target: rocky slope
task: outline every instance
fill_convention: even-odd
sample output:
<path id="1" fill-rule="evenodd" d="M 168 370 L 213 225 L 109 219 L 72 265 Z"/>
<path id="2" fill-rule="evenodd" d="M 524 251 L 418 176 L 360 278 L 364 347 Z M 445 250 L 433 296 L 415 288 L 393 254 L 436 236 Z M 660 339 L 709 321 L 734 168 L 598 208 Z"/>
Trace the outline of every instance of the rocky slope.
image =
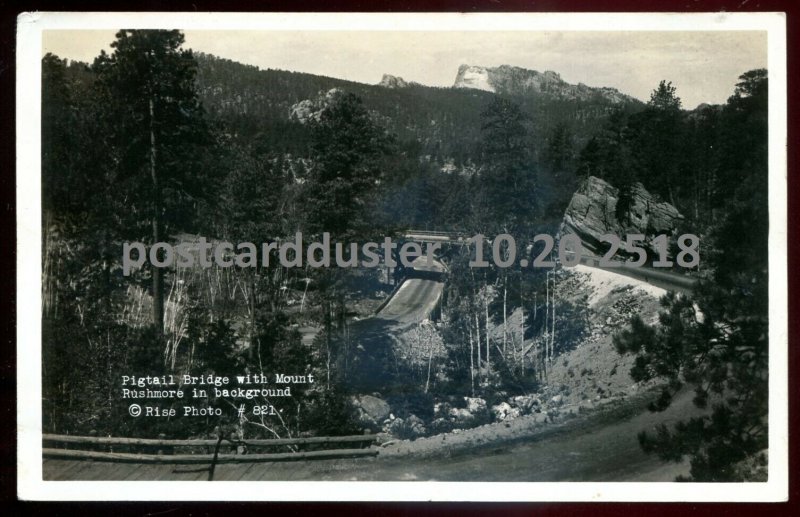
<path id="1" fill-rule="evenodd" d="M 558 73 L 551 71 L 540 72 L 507 65 L 496 67 L 489 67 L 473 66 L 464 64 L 460 66 L 455 80 L 454 87 L 476 89 L 509 95 L 541 94 L 546 96 L 563 100 L 578 100 L 585 101 L 595 99 L 609 101 L 614 104 L 630 102 L 638 102 L 633 98 L 620 92 L 614 88 L 602 87 L 590 87 L 582 83 L 576 85 L 568 83 L 562 79 Z"/>
<path id="2" fill-rule="evenodd" d="M 601 179 L 590 175 L 581 185 L 572 198 L 566 210 L 560 233 L 576 233 L 586 246 L 596 253 L 605 249 L 601 239 L 603 234 L 614 234 L 624 241 L 627 234 L 644 234 L 648 243 L 649 238 L 661 234 L 673 235 L 675 230 L 683 219 L 683 215 L 671 204 L 661 201 L 651 194 L 639 183 L 634 184 L 631 188 L 628 206 L 625 210 L 618 210 L 618 203 L 620 199 L 620 190 Z"/>
<path id="3" fill-rule="evenodd" d="M 558 292 L 569 298 L 575 299 L 584 297 L 587 303 L 588 327 L 585 336 L 577 347 L 555 358 L 548 372 L 545 389 L 552 397 L 558 395 L 562 404 L 579 404 L 585 401 L 595 402 L 611 398 L 624 398 L 639 391 L 644 387 L 634 382 L 629 374 L 634 362 L 634 356 L 618 354 L 613 344 L 613 334 L 625 327 L 632 316 L 637 313 L 646 323 L 655 323 L 660 307 L 659 300 L 667 291 L 632 278 L 606 271 L 579 265 L 567 270 L 565 279 L 560 282 Z"/>
<path id="4" fill-rule="evenodd" d="M 503 424 L 528 416 L 536 422 L 555 421 L 559 415 L 570 414 L 625 399 L 650 387 L 652 383 L 645 385 L 634 382 L 629 375 L 634 359 L 630 355 L 622 356 L 617 353 L 612 342 L 613 334 L 626 325 L 633 314 L 638 314 L 647 322 L 655 322 L 664 290 L 636 279 L 580 265 L 560 271 L 557 284 L 557 297 L 566 302 L 585 306 L 587 317 L 584 336 L 576 347 L 556 355 L 548 365 L 538 391 L 525 395 L 515 395 L 491 402 L 481 398 L 464 397 L 463 402 L 438 400 L 434 404 L 432 417 L 422 418 L 415 414 L 399 415 L 378 393 L 353 398 L 352 402 L 359 416 L 360 425 L 374 432 L 385 433 L 386 439 L 413 439 L 445 433 L 458 433 L 477 426 Z M 520 311 L 509 314 L 508 340 L 519 340 Z M 490 333 L 496 343 L 502 339 L 502 324 L 495 324 Z M 525 341 L 525 345 L 535 345 L 542 335 Z"/>

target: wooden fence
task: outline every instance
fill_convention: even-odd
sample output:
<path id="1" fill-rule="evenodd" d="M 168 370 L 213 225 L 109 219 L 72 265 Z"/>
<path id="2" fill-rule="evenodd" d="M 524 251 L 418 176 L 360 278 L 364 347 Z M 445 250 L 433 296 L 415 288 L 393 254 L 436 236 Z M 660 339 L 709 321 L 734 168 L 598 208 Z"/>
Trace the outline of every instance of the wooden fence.
<path id="1" fill-rule="evenodd" d="M 177 440 L 82 436 L 43 434 L 43 458 L 142 463 L 200 464 L 265 462 L 368 457 L 378 455 L 378 449 L 370 447 L 377 440 L 375 435 L 358 435 L 354 436 L 240 440 L 233 438 Z M 276 449 L 288 449 L 288 452 L 255 452 Z"/>

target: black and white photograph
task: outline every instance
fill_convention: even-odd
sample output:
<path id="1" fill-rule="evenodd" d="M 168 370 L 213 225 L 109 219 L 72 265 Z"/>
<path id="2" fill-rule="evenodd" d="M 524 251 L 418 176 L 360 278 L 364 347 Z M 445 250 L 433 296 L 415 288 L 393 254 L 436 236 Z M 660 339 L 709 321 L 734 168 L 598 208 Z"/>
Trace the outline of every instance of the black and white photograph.
<path id="1" fill-rule="evenodd" d="M 667 15 L 417 14 L 119 14 L 35 13 L 20 16 L 18 107 L 21 116 L 18 205 L 20 317 L 18 366 L 21 491 L 33 498 L 121 499 L 182 497 L 224 499 L 329 499 L 414 500 L 781 500 L 788 491 L 786 244 L 785 18 L 779 13 Z"/>

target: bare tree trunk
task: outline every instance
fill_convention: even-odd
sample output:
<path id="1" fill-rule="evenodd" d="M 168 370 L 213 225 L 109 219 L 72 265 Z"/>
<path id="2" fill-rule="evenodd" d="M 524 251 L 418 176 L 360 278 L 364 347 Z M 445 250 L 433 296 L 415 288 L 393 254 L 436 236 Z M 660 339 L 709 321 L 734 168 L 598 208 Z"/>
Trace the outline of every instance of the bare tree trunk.
<path id="1" fill-rule="evenodd" d="M 556 278 L 554 270 L 553 275 L 552 300 L 551 319 L 550 348 L 550 352 L 549 361 L 552 362 L 554 354 L 554 341 L 555 331 L 556 309 Z"/>
<path id="2" fill-rule="evenodd" d="M 325 314 L 324 318 L 326 338 L 326 387 L 330 390 L 331 366 L 331 331 L 332 333 L 331 310 L 330 301 L 326 300 L 324 305 L 325 309 Z"/>
<path id="3" fill-rule="evenodd" d="M 480 328 L 479 315 L 477 305 L 476 308 L 475 314 L 476 332 L 476 340 L 477 348 L 476 353 L 478 373 L 480 373 L 481 355 L 481 337 Z"/>
<path id="4" fill-rule="evenodd" d="M 550 305 L 550 272 L 546 270 L 546 297 L 544 335 L 544 359 L 545 369 L 549 356 L 549 327 Z"/>
<path id="5" fill-rule="evenodd" d="M 347 355 L 347 345 L 346 312 L 344 299 L 340 297 L 337 304 L 337 335 L 342 341 L 338 353 L 339 361 L 341 361 L 341 353 L 344 352 L 345 356 L 344 366 L 342 372 L 345 378 L 347 374 L 346 370 L 347 364 L 346 353 Z"/>
<path id="6" fill-rule="evenodd" d="M 524 329 L 525 322 L 524 301 L 524 292 L 523 288 L 522 275 L 520 277 L 520 311 L 521 315 L 520 330 L 520 356 L 518 359 L 520 364 L 519 365 L 521 373 L 524 375 L 525 371 L 525 366 Z"/>
<path id="7" fill-rule="evenodd" d="M 256 277 L 254 273 L 251 280 L 251 287 L 249 295 L 250 315 L 250 345 L 248 353 L 250 360 L 254 358 L 257 336 L 256 327 L 257 329 L 256 320 L 256 298 L 255 294 L 256 286 Z"/>
<path id="8" fill-rule="evenodd" d="M 470 357 L 470 369 L 471 391 L 471 396 L 474 397 L 475 396 L 474 383 L 475 374 L 474 365 L 474 358 L 473 354 L 474 348 L 473 335 L 471 325 L 468 318 L 467 325 L 469 335 Z"/>
<path id="9" fill-rule="evenodd" d="M 507 277 L 504 277 L 503 286 L 503 351 L 504 357 L 507 353 L 507 296 L 507 284 L 506 286 Z"/>
<path id="10" fill-rule="evenodd" d="M 154 245 L 161 241 L 161 192 L 159 178 L 157 173 L 156 162 L 157 157 L 156 150 L 156 139 L 154 125 L 154 103 L 152 98 L 149 99 L 149 111 L 150 119 L 149 123 L 150 135 L 150 168 L 153 190 L 153 212 L 152 219 L 153 241 Z M 163 337 L 164 305 L 163 280 L 162 269 L 151 264 L 152 275 L 153 305 L 153 323 L 157 338 L 160 342 Z"/>
<path id="11" fill-rule="evenodd" d="M 434 346 L 431 338 L 428 343 L 429 349 L 429 359 L 428 363 L 426 383 L 424 392 L 428 394 L 431 370 L 432 359 Z"/>
<path id="12" fill-rule="evenodd" d="M 536 345 L 534 348 L 534 353 L 532 363 L 536 371 L 537 375 L 538 373 L 539 364 L 537 359 L 539 351 L 538 338 L 537 334 L 534 337 Z M 537 321 L 538 313 L 538 293 L 534 290 L 533 316 L 533 324 L 535 327 Z"/>
<path id="13" fill-rule="evenodd" d="M 488 383 L 491 365 L 490 354 L 489 316 L 488 307 L 488 290 L 485 284 L 484 295 L 484 305 L 485 325 L 486 347 L 486 380 Z"/>
<path id="14" fill-rule="evenodd" d="M 342 309 L 343 313 L 342 317 L 342 321 L 344 328 L 344 377 L 346 380 L 348 376 L 349 364 L 350 334 L 349 325 L 346 319 L 346 309 L 343 304 Z"/>
<path id="15" fill-rule="evenodd" d="M 301 301 L 300 309 L 300 313 L 302 314 L 304 310 L 304 305 L 306 298 L 308 288 L 310 281 L 308 267 L 307 265 L 304 274 L 305 278 L 304 279 L 305 285 L 302 298 Z"/>

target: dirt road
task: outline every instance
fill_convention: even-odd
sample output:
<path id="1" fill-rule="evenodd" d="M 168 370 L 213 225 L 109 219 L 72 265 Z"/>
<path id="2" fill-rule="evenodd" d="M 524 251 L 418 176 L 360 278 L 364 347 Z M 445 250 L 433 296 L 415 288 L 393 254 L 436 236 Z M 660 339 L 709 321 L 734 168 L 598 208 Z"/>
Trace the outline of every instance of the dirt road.
<path id="1" fill-rule="evenodd" d="M 279 463 L 221 464 L 216 467 L 215 480 L 271 480 L 412 481 L 673 481 L 678 474 L 688 474 L 688 464 L 666 464 L 640 450 L 636 434 L 660 423 L 670 424 L 698 412 L 691 403 L 692 393 L 688 391 L 676 398 L 671 407 L 662 413 L 650 413 L 643 407 L 648 397 L 636 397 L 613 408 L 604 408 L 559 424 L 532 425 L 523 418 L 512 421 L 508 427 L 500 424 L 464 431 L 462 435 L 437 436 L 415 442 L 400 442 L 384 450 L 376 459 L 302 461 Z M 44 479 L 151 480 L 206 480 L 208 473 L 202 468 L 172 465 L 145 465 L 46 459 L 43 464 Z"/>

